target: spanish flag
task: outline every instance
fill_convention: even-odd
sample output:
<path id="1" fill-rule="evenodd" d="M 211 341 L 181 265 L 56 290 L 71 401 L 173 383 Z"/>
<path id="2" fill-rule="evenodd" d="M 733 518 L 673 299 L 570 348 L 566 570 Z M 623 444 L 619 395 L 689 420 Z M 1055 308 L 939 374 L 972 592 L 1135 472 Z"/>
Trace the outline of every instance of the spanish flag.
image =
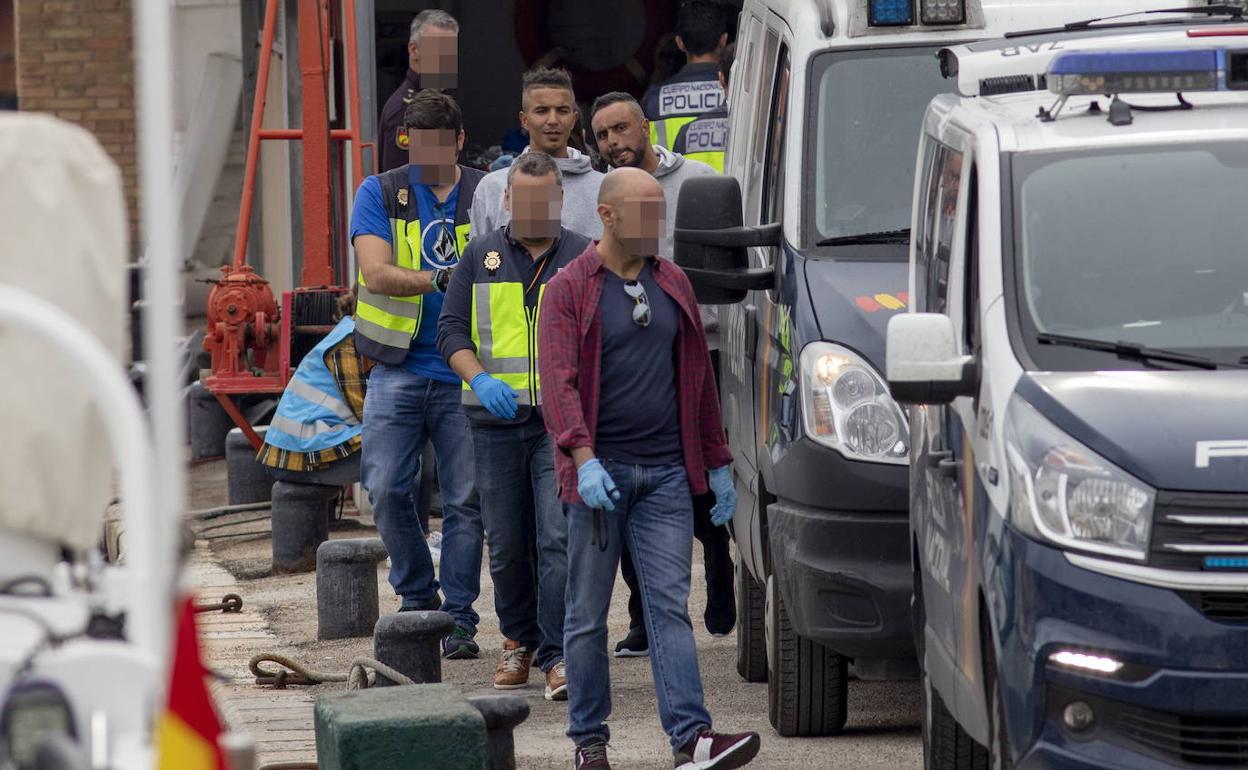
<path id="1" fill-rule="evenodd" d="M 167 707 L 160 724 L 158 736 L 158 770 L 226 770 L 225 757 L 218 743 L 222 728 L 208 691 L 197 638 L 192 600 L 188 596 L 180 604 Z"/>

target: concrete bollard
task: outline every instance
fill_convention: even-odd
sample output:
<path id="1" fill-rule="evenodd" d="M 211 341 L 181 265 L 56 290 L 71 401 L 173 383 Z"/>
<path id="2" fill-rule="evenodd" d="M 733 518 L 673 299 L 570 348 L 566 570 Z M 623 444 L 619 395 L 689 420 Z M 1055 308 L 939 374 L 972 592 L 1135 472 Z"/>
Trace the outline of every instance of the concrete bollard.
<path id="1" fill-rule="evenodd" d="M 328 539 L 328 526 L 340 488 L 320 485 L 302 484 L 280 481 L 273 484 L 272 493 L 272 570 L 274 574 L 282 574 L 312 571 L 316 565 L 316 555 L 319 545 Z"/>
<path id="2" fill-rule="evenodd" d="M 240 428 L 234 428 L 227 434 L 225 451 L 227 463 L 228 502 L 233 505 L 270 501 L 273 482 L 264 465 L 256 461 L 256 451 Z M 263 441 L 267 426 L 261 426 L 254 429 Z"/>
<path id="3" fill-rule="evenodd" d="M 480 712 L 486 724 L 489 761 L 489 770 L 516 770 L 513 729 L 528 718 L 530 711 L 530 706 L 524 698 L 512 695 L 487 695 L 483 696 L 468 697 L 468 702 Z"/>
<path id="4" fill-rule="evenodd" d="M 468 704 L 456 688 L 445 684 L 424 684 L 402 687 L 390 687 L 342 692 L 328 692 L 318 696 L 315 703 L 316 765 L 322 770 L 484 770 L 487 766 L 487 732 L 481 713 Z"/>
<path id="5" fill-rule="evenodd" d="M 231 419 L 212 394 L 204 388 L 203 383 L 197 382 L 192 384 L 188 395 L 191 459 L 196 460 L 223 456 L 225 452 L 227 435 L 234 425 Z"/>
<path id="6" fill-rule="evenodd" d="M 454 630 L 454 622 L 449 614 L 438 611 L 410 611 L 387 614 L 379 619 L 374 630 L 374 657 L 380 662 L 409 677 L 417 684 L 441 682 L 441 641 Z M 378 673 L 376 685 L 386 686 L 395 684 Z"/>
<path id="7" fill-rule="evenodd" d="M 379 617 L 377 564 L 386 558 L 387 553 L 381 540 L 376 538 L 328 540 L 319 545 L 316 555 L 316 591 L 318 619 L 318 640 L 371 636 Z"/>

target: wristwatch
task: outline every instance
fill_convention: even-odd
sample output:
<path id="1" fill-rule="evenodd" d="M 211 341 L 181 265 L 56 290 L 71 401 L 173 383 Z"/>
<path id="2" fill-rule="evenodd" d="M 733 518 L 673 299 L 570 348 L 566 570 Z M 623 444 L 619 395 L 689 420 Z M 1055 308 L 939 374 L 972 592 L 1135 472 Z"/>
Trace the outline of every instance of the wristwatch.
<path id="1" fill-rule="evenodd" d="M 445 293 L 451 279 L 454 268 L 439 268 L 434 271 L 432 283 L 439 293 Z"/>

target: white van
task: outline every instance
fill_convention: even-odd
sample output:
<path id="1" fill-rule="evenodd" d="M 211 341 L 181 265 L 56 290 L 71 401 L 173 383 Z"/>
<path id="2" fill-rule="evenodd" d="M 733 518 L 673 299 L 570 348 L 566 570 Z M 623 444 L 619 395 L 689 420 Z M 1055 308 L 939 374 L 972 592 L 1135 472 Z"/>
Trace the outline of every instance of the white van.
<path id="1" fill-rule="evenodd" d="M 1162 0 L 745 0 L 729 92 L 730 125 L 725 176 L 690 181 L 683 188 L 677 216 L 677 261 L 686 268 L 703 302 L 729 305 L 721 314 L 720 388 L 741 503 L 733 528 L 740 555 L 738 578 L 738 671 L 749 681 L 768 680 L 771 723 L 783 736 L 838 733 L 846 722 L 848 664 L 860 678 L 899 678 L 917 674 L 911 617 L 912 555 L 909 536 L 909 430 L 902 410 L 889 394 L 883 376 L 886 324 L 910 304 L 907 275 L 916 142 L 927 103 L 951 87 L 935 64 L 936 52 L 947 46 L 1103 16 L 1177 5 Z"/>
<path id="2" fill-rule="evenodd" d="M 1209 22 L 1168 29 L 1138 25 L 1113 30 L 1061 32 L 959 47 L 941 54 L 944 69 L 957 74 L 957 94 L 939 96 L 927 110 L 919 152 L 910 281 L 911 313 L 892 318 L 888 331 L 888 378 L 897 400 L 917 405 L 911 410 L 911 515 L 917 633 L 924 670 L 926 747 L 930 768 L 1014 767 L 1139 768 L 1248 765 L 1248 403 L 1248 89 L 1248 25 Z"/>

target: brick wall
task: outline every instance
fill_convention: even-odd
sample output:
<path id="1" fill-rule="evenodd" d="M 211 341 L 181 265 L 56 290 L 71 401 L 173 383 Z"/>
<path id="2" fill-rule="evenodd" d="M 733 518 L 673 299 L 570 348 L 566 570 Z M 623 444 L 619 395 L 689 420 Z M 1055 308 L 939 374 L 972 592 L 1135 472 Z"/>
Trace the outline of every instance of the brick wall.
<path id="1" fill-rule="evenodd" d="M 133 235 L 137 234 L 137 166 L 131 0 L 16 0 L 17 93 L 20 110 L 46 112 L 80 125 L 92 132 L 122 169 Z"/>

